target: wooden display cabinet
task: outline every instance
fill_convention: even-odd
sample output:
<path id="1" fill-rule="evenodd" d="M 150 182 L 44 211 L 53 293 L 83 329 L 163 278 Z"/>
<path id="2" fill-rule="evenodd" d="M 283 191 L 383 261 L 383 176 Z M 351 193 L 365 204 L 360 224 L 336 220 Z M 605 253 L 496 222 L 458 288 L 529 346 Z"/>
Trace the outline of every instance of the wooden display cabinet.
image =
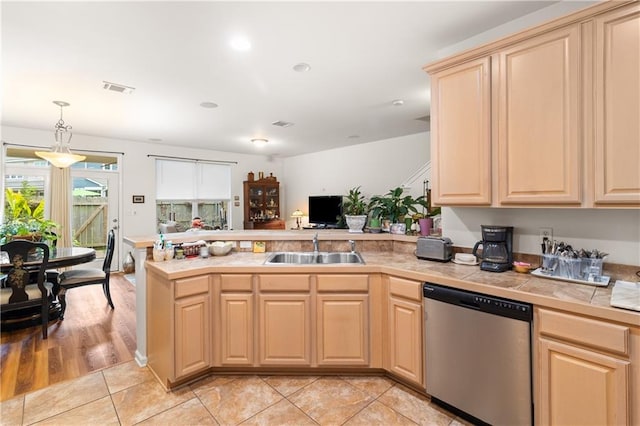
<path id="1" fill-rule="evenodd" d="M 244 229 L 285 229 L 285 221 L 280 219 L 280 198 L 279 183 L 275 177 L 270 176 L 265 178 L 257 180 L 243 181 L 244 191 Z"/>

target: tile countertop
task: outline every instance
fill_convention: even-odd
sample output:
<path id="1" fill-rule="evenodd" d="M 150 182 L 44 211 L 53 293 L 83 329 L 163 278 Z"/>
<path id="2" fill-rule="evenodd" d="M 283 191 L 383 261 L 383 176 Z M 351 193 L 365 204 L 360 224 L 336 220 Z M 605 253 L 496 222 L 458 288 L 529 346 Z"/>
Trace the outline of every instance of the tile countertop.
<path id="1" fill-rule="evenodd" d="M 609 286 L 605 288 L 553 280 L 510 271 L 501 273 L 481 271 L 478 266 L 470 266 L 421 260 L 409 254 L 381 252 L 361 252 L 366 264 L 362 265 L 343 264 L 335 265 L 264 265 L 268 253 L 233 252 L 225 256 L 155 262 L 148 260 L 146 266 L 149 272 L 154 271 L 164 278 L 175 279 L 209 273 L 384 273 L 419 281 L 425 281 L 534 304 L 614 321 L 640 326 L 640 312 L 611 307 L 609 302 L 613 285 L 617 279 L 632 281 L 637 281 L 635 275 L 630 276 L 626 275 L 612 276 Z M 287 234 L 287 238 L 291 240 L 291 234 Z"/>
<path id="2" fill-rule="evenodd" d="M 176 243 L 192 242 L 199 240 L 211 241 L 215 240 L 228 241 L 311 241 L 317 232 L 319 241 L 328 240 L 347 240 L 351 239 L 361 241 L 395 241 L 416 242 L 418 236 L 411 236 L 386 233 L 351 233 L 343 229 L 307 229 L 303 230 L 235 230 L 230 231 L 220 230 L 207 231 L 203 230 L 164 234 L 164 240 Z M 135 248 L 152 247 L 154 242 L 159 239 L 159 233 L 149 235 L 123 237 L 126 243 Z"/>

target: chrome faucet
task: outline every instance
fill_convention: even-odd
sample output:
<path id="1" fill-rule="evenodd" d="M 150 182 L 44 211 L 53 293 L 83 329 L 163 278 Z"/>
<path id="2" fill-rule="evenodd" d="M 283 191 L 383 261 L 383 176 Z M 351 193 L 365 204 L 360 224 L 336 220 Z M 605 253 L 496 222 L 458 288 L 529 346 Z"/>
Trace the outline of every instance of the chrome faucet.
<path id="1" fill-rule="evenodd" d="M 313 238 L 313 248 L 314 253 L 318 253 L 319 251 L 318 237 L 318 233 L 316 233 Z"/>
<path id="2" fill-rule="evenodd" d="M 349 240 L 350 245 L 351 249 L 352 254 L 354 251 L 355 253 L 355 241 L 353 240 Z"/>

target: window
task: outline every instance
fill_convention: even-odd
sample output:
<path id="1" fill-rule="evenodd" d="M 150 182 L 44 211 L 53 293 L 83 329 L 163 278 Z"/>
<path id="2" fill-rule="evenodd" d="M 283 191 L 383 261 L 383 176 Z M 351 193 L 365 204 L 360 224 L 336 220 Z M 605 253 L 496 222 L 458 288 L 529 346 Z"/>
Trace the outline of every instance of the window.
<path id="1" fill-rule="evenodd" d="M 156 159 L 156 210 L 157 224 L 175 221 L 184 229 L 191 228 L 192 217 L 200 217 L 205 225 L 213 229 L 227 229 L 230 222 L 229 206 L 231 197 L 231 169 L 229 165 L 188 161 L 166 160 Z"/>

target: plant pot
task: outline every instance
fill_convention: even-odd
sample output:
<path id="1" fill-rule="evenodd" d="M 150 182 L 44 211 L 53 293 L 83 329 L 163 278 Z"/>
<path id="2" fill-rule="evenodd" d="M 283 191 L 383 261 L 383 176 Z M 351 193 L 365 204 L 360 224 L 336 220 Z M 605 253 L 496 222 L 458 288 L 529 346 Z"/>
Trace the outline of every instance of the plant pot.
<path id="1" fill-rule="evenodd" d="M 431 218 L 421 218 L 420 220 L 419 218 L 420 234 L 423 236 L 428 236 L 432 227 L 433 221 Z"/>
<path id="2" fill-rule="evenodd" d="M 346 222 L 350 233 L 362 233 L 364 227 L 366 223 L 367 215 L 345 215 Z"/>

